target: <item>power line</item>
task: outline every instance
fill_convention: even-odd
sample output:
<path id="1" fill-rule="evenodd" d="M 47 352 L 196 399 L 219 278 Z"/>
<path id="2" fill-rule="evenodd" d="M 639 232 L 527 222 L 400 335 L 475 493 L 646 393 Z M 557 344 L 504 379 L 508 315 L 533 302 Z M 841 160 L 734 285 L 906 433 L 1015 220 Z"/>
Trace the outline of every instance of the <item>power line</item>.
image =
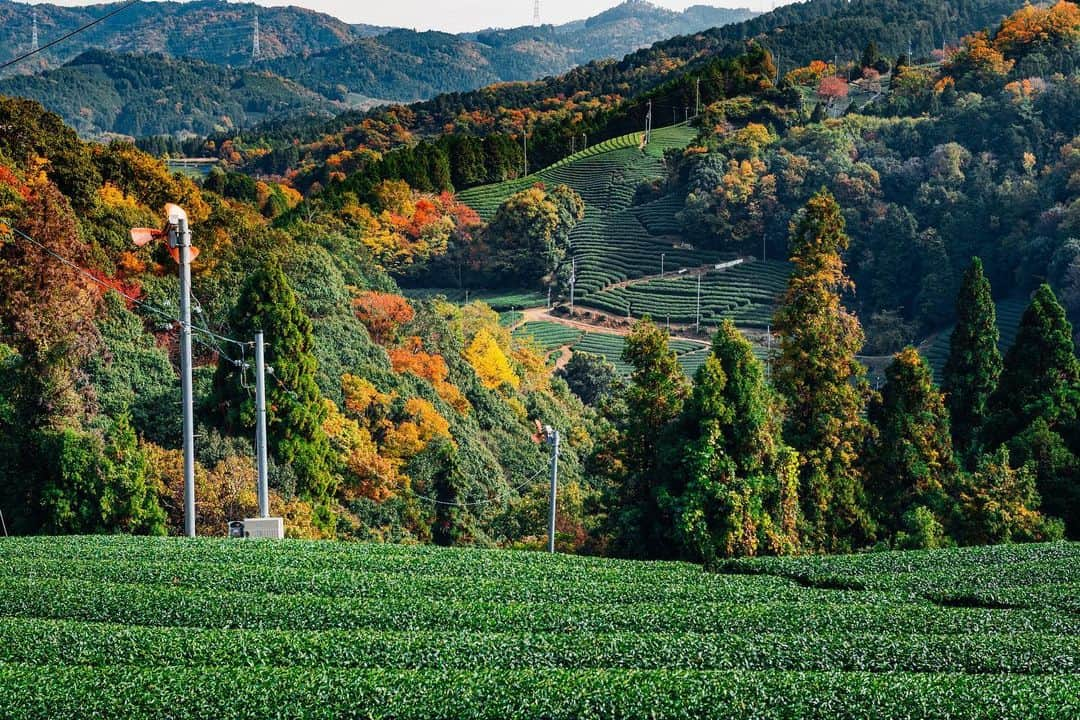
<path id="1" fill-rule="evenodd" d="M 413 497 L 437 505 L 457 507 L 472 507 L 492 504 L 504 500 L 509 494 L 518 492 L 534 482 L 539 476 L 549 470 L 546 466 L 520 484 L 507 490 L 495 498 L 471 502 L 445 501 L 434 498 L 413 493 Z"/>
<path id="2" fill-rule="evenodd" d="M 118 14 L 140 0 L 129 0 L 106 14 L 42 46 L 35 48 L 28 52 L 0 65 L 0 71 L 8 67 L 61 43 L 70 38 L 85 31 Z"/>
<path id="3" fill-rule="evenodd" d="M 87 279 L 109 290 L 113 291 L 134 304 L 171 322 L 177 322 L 177 318 L 163 310 L 127 293 L 51 249 L 39 241 L 14 227 L 9 227 L 12 233 L 37 247 L 58 261 L 74 270 Z M 192 330 L 202 333 L 211 338 L 224 342 L 242 346 L 246 344 L 239 341 L 192 324 Z M 229 357 L 221 348 L 199 341 L 203 345 L 216 350 L 228 359 Z"/>

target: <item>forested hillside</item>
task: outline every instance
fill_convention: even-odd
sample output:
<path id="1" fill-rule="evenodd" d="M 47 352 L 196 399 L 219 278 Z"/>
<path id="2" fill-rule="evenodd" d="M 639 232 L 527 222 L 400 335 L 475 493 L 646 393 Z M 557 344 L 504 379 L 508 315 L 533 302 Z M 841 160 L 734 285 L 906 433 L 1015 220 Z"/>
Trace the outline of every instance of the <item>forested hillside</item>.
<path id="1" fill-rule="evenodd" d="M 534 168 L 548 165 L 570 154 L 579 142 L 594 143 L 642 128 L 650 95 L 663 109 L 657 120 L 664 123 L 674 108 L 676 117 L 697 104 L 696 81 L 702 80 L 702 97 L 707 104 L 731 92 L 711 79 L 723 71 L 724 63 L 743 53 L 751 40 L 768 51 L 784 73 L 834 52 L 815 51 L 819 43 L 845 50 L 834 54 L 846 61 L 859 58 L 869 41 L 876 42 L 880 51 L 895 57 L 911 48 L 917 58 L 930 59 L 942 34 L 949 44 L 976 30 L 993 25 L 1021 4 L 1016 0 L 977 0 L 956 5 L 927 0 L 910 3 L 891 0 L 812 0 L 789 5 L 748 21 L 665 40 L 616 60 L 595 60 L 563 74 L 537 81 L 495 85 L 470 92 L 442 94 L 423 102 L 340 115 L 329 121 L 265 125 L 246 132 L 217 134 L 206 143 L 193 142 L 172 147 L 194 155 L 219 154 L 262 174 L 283 175 L 295 168 L 370 149 L 381 152 L 395 145 L 449 132 L 480 135 L 499 133 L 529 136 Z M 921 27 L 932 40 L 919 40 L 914 32 Z"/>
<path id="2" fill-rule="evenodd" d="M 201 136 L 243 128 L 284 117 L 328 116 L 334 104 L 300 85 L 260 70 L 233 69 L 191 59 L 174 59 L 158 54 L 128 55 L 90 49 L 59 68 L 31 76 L 19 75 L 0 80 L 0 94 L 34 99 L 61 116 L 84 137 L 97 138 L 111 134 L 138 137 L 152 135 Z M 162 112 L 162 107 L 171 107 L 173 112 Z"/>
<path id="3" fill-rule="evenodd" d="M 137 2 L 82 33 L 11 70 L 21 72 L 59 66 L 92 48 L 124 53 L 159 53 L 167 56 L 193 58 L 224 65 L 245 65 L 251 60 L 255 14 L 259 15 L 261 56 L 268 57 L 304 52 L 315 52 L 340 45 L 382 30 L 378 28 L 350 25 L 329 15 L 297 7 L 264 7 L 249 3 L 231 3 L 224 0 L 198 0 L 194 2 Z M 119 1 L 78 7 L 10 2 L 1 2 L 0 7 L 0 63 L 29 50 L 33 20 L 36 13 L 40 41 L 43 45 L 90 22 L 104 17 L 120 7 Z"/>

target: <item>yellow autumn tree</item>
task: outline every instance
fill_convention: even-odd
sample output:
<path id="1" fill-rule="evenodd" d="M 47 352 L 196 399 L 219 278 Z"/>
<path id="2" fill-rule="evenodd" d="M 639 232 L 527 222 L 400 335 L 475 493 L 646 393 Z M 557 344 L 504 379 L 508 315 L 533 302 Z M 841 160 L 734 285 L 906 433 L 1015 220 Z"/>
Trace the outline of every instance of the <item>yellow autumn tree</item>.
<path id="1" fill-rule="evenodd" d="M 484 386 L 490 389 L 496 389 L 508 384 L 516 390 L 520 385 L 520 379 L 514 372 L 506 355 L 499 346 L 494 337 L 485 329 L 480 329 L 466 349 L 465 358 L 474 369 Z"/>

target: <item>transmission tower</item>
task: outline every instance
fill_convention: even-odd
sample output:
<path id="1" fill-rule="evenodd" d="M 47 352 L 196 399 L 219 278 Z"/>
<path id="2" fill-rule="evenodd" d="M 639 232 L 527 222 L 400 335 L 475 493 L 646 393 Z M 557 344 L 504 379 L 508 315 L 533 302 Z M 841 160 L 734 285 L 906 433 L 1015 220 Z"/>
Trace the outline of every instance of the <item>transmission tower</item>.
<path id="1" fill-rule="evenodd" d="M 36 7 L 33 11 L 32 20 L 31 50 L 35 52 L 39 49 L 39 38 Z"/>
<path id="2" fill-rule="evenodd" d="M 534 26 L 540 26 L 541 22 L 540 4 L 540 0 L 534 0 L 534 5 L 533 22 Z"/>
<path id="3" fill-rule="evenodd" d="M 254 13 L 253 37 L 252 54 L 253 59 L 258 59 L 260 54 L 260 29 L 257 8 Z"/>

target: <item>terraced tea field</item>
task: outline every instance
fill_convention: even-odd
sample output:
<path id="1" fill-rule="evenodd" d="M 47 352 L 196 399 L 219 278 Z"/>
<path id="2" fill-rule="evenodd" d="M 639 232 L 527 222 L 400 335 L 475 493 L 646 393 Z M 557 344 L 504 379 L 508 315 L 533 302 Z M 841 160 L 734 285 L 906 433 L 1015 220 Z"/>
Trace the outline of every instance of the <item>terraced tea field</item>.
<path id="1" fill-rule="evenodd" d="M 628 375 L 633 368 L 621 358 L 626 339 L 620 335 L 598 332 L 589 332 L 554 321 L 528 321 L 514 330 L 514 335 L 520 337 L 528 335 L 534 339 L 543 351 L 550 353 L 559 348 L 568 346 L 575 351 L 599 355 L 613 364 L 620 375 Z M 670 340 L 670 346 L 680 359 L 696 356 L 703 352 L 707 355 L 707 346 L 700 342 L 685 339 L 675 338 Z M 691 363 L 694 370 L 705 360 L 703 355 L 699 361 L 695 358 Z"/>
<path id="2" fill-rule="evenodd" d="M 746 718 L 1080 718 L 1080 544 L 1075 543 L 729 563 L 716 574 L 682 563 L 646 563 L 520 552 L 354 544 L 117 538 L 16 538 L 0 540 L 0 716 L 18 718 L 98 717 L 167 718 L 349 717 L 409 719 Z"/>
<path id="3" fill-rule="evenodd" d="M 547 300 L 546 295 L 538 292 L 525 290 L 470 290 L 466 295 L 466 290 L 458 288 L 423 288 L 421 289 L 403 289 L 401 293 L 410 299 L 425 300 L 437 297 L 443 297 L 450 302 L 459 303 L 477 301 L 481 301 L 487 304 L 493 309 L 500 312 L 518 310 L 525 308 L 541 306 L 545 304 Z"/>
<path id="4" fill-rule="evenodd" d="M 708 272 L 701 278 L 701 322 L 703 326 L 715 326 L 723 319 L 732 319 L 738 326 L 764 328 L 771 323 L 777 301 L 785 288 L 790 268 L 789 263 L 750 261 L 725 270 Z M 657 321 L 690 324 L 695 322 L 697 309 L 698 277 L 690 275 L 674 276 L 610 289 L 586 295 L 581 304 L 616 314 L 640 317 L 647 314 Z"/>

